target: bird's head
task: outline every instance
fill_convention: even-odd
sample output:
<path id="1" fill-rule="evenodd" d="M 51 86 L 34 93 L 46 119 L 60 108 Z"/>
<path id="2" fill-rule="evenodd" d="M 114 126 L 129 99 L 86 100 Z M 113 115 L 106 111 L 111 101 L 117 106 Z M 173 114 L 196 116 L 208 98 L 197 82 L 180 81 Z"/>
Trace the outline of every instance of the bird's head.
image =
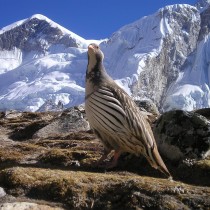
<path id="1" fill-rule="evenodd" d="M 93 43 L 88 46 L 88 64 L 86 74 L 86 80 L 87 84 L 91 83 L 93 85 L 98 85 L 102 80 L 106 79 L 111 79 L 108 75 L 103 64 L 104 55 L 97 44 Z"/>
<path id="2" fill-rule="evenodd" d="M 102 52 L 97 44 L 93 43 L 89 45 L 88 48 L 88 65 L 93 68 L 95 66 L 100 63 L 102 63 L 104 56 L 103 52 Z"/>

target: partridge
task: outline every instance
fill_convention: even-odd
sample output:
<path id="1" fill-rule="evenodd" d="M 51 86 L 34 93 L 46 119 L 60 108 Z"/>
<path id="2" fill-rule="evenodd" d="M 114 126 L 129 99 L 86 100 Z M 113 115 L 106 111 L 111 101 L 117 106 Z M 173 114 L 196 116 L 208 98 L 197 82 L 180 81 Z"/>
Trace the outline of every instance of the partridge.
<path id="1" fill-rule="evenodd" d="M 130 96 L 120 87 L 116 83 L 107 73 L 103 64 L 104 55 L 97 44 L 92 43 L 88 47 L 88 62 L 86 74 L 86 86 L 85 109 L 87 117 L 91 127 L 97 136 L 102 142 L 106 151 L 99 162 L 103 161 L 113 149 L 115 152 L 113 160 L 108 167 L 112 167 L 116 166 L 118 158 L 122 152 L 126 152 L 134 154 L 138 156 L 141 154 L 146 157 L 151 166 L 159 170 L 168 177 L 172 177 L 171 176 L 159 153 L 151 127 L 144 114 L 140 110 Z"/>

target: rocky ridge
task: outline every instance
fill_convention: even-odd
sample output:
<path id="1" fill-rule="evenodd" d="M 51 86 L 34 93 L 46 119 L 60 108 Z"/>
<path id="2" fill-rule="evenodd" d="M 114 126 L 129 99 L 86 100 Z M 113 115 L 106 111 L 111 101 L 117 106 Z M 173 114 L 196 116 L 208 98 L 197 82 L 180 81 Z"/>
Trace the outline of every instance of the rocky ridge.
<path id="1" fill-rule="evenodd" d="M 79 47 L 79 40 L 77 40 L 69 33 L 68 29 L 65 35 L 63 26 L 57 27 L 53 25 L 59 26 L 58 24 L 54 23 L 50 20 L 44 16 L 37 14 L 28 19 L 22 21 L 22 23 L 13 27 L 9 30 L 4 30 L 0 36 L 0 49 L 9 51 L 13 49 L 13 48 L 17 48 L 21 50 L 25 53 L 33 51 L 38 51 L 44 54 L 51 49 L 48 49 L 54 45 L 65 45 L 67 49 L 67 47 Z"/>

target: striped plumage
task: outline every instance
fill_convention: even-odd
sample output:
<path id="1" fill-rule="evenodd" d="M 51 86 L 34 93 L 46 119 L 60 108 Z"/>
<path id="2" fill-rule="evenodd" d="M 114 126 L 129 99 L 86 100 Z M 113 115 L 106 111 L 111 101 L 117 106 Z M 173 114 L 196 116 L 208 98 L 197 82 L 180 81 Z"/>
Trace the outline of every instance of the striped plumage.
<path id="1" fill-rule="evenodd" d="M 86 75 L 86 93 L 85 108 L 87 117 L 91 126 L 100 140 L 103 142 L 106 152 L 104 158 L 111 150 L 115 150 L 114 165 L 115 165 L 121 152 L 129 152 L 137 155 L 142 154 L 147 158 L 152 167 L 158 169 L 168 176 L 171 176 L 159 154 L 157 147 L 150 125 L 145 117 L 135 103 L 125 91 L 119 87 L 107 73 L 103 65 L 103 60 L 104 56 L 102 52 L 96 44 L 90 44 L 88 48 L 88 63 Z"/>

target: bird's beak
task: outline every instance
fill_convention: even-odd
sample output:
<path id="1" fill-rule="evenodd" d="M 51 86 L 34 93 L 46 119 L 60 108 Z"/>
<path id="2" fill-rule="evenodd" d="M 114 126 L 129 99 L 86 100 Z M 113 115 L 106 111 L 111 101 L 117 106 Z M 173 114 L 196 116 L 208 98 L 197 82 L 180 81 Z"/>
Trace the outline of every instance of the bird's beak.
<path id="1" fill-rule="evenodd" d="M 88 47 L 88 51 L 95 51 L 94 47 L 92 47 L 94 46 L 90 44 Z"/>

